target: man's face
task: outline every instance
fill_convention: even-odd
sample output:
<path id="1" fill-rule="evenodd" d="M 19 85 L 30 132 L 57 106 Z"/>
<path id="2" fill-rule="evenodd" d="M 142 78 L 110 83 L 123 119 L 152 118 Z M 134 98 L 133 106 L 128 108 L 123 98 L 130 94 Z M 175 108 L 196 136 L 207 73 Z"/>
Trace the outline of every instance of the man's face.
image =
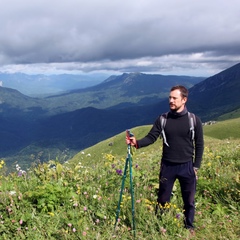
<path id="1" fill-rule="evenodd" d="M 182 97 L 181 92 L 178 90 L 173 90 L 175 91 L 171 91 L 169 97 L 169 103 L 170 109 L 177 112 L 181 112 L 184 108 L 185 104 L 187 100 L 187 98 L 186 97 Z"/>

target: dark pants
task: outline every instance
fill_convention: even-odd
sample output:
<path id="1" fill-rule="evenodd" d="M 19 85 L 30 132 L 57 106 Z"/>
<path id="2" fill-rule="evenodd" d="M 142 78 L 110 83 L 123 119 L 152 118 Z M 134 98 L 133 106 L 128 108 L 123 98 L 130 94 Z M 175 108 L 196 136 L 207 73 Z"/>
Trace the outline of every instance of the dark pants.
<path id="1" fill-rule="evenodd" d="M 194 200 L 196 189 L 196 176 L 193 167 L 192 161 L 180 164 L 170 163 L 171 162 L 162 161 L 161 166 L 159 180 L 159 189 L 157 202 L 163 206 L 168 202 L 170 202 L 170 198 L 175 180 L 178 179 L 180 184 L 184 206 L 184 212 L 185 218 L 184 223 L 186 228 L 194 228 L 193 224 L 195 212 L 195 207 Z"/>

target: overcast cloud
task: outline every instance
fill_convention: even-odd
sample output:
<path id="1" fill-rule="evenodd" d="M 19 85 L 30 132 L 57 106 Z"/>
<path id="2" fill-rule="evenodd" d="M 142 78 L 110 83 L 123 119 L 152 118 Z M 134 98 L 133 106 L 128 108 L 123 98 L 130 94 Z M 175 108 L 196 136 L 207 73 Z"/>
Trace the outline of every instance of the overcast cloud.
<path id="1" fill-rule="evenodd" d="M 0 17 L 0 72 L 48 73 L 107 72 L 111 73 L 132 72 L 140 72 L 170 74 L 180 74 L 200 76 L 209 76 L 217 73 L 240 62 L 240 0 L 234 0 L 117 0 L 1 0 L 0 5 L 1 12 Z"/>

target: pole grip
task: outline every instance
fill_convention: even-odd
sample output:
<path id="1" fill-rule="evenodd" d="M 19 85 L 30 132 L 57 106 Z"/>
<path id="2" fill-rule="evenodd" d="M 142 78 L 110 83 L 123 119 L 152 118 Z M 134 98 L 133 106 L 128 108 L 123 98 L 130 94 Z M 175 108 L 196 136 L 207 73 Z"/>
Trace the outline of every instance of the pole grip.
<path id="1" fill-rule="evenodd" d="M 128 139 L 129 141 L 131 136 L 132 137 L 135 135 L 132 133 L 131 132 L 128 128 L 128 130 L 126 130 L 126 136 Z"/>

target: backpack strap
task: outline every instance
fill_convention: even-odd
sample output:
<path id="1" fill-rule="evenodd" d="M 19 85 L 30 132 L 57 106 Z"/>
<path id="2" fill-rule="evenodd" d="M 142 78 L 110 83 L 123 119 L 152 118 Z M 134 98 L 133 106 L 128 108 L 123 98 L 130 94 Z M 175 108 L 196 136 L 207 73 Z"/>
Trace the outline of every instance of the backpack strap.
<path id="1" fill-rule="evenodd" d="M 192 141 L 194 140 L 195 136 L 196 119 L 195 115 L 193 113 L 189 112 L 188 113 L 189 123 L 191 135 L 192 135 Z"/>
<path id="2" fill-rule="evenodd" d="M 165 133 L 164 129 L 166 124 L 168 113 L 169 112 L 165 113 L 160 116 L 161 130 L 162 130 L 161 132 L 161 136 L 163 140 L 163 141 L 169 148 L 169 144 L 167 142 Z"/>

